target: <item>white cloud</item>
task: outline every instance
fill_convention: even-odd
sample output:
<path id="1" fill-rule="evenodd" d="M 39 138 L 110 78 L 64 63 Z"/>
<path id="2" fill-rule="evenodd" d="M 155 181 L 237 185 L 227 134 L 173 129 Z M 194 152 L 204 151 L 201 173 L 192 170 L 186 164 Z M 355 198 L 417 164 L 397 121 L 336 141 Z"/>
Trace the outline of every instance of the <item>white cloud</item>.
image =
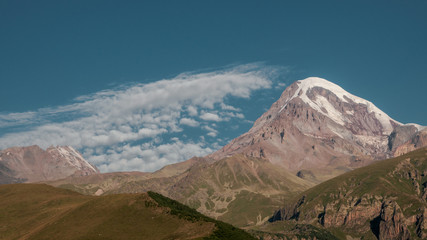
<path id="1" fill-rule="evenodd" d="M 226 117 L 223 119 L 228 120 L 232 118 L 237 118 L 242 119 L 246 118 L 243 116 L 245 115 L 241 113 L 227 112 L 223 112 L 222 115 Z"/>
<path id="2" fill-rule="evenodd" d="M 275 89 L 279 89 L 284 90 L 286 85 L 286 83 L 282 82 L 281 82 L 277 83 L 277 85 L 275 87 Z"/>
<path id="3" fill-rule="evenodd" d="M 23 113 L 12 113 L 0 115 L 0 127 L 2 128 L 6 127 L 19 125 L 23 124 L 27 124 L 35 120 L 36 116 L 37 116 L 35 112 L 25 112 Z"/>
<path id="4" fill-rule="evenodd" d="M 207 113 L 203 113 L 200 117 L 202 119 L 206 121 L 221 121 L 221 119 L 218 115 L 214 113 L 206 112 Z"/>
<path id="5" fill-rule="evenodd" d="M 194 156 L 204 156 L 218 149 L 219 145 L 213 145 L 214 149 L 203 145 L 205 143 L 184 143 L 177 139 L 172 143 L 155 146 L 150 146 L 148 149 L 146 145 L 132 146 L 127 145 L 120 149 L 118 149 L 107 154 L 96 156 L 88 156 L 87 159 L 92 162 L 96 163 L 101 172 L 124 171 L 129 171 L 129 169 L 136 169 L 140 171 L 153 171 L 153 169 L 159 169 L 165 165 L 180 162 L 188 159 Z"/>
<path id="6" fill-rule="evenodd" d="M 218 131 L 215 129 L 209 126 L 203 126 L 203 129 L 209 132 L 208 133 L 207 135 L 212 137 L 216 137 L 218 135 Z"/>
<path id="7" fill-rule="evenodd" d="M 183 125 L 185 125 L 193 127 L 195 127 L 199 126 L 199 122 L 196 121 L 196 120 L 188 118 L 183 118 L 180 120 L 180 124 Z"/>
<path id="8" fill-rule="evenodd" d="M 31 129 L 26 131 L 12 132 L 0 136 L 0 149 L 15 146 L 23 146 L 36 144 L 44 148 L 53 145 L 71 145 L 82 151 L 87 159 L 98 166 L 103 171 L 132 170 L 153 171 L 166 164 L 184 160 L 189 156 L 209 154 L 215 147 L 207 145 L 193 143 L 188 140 L 171 143 L 165 143 L 162 139 L 169 139 L 169 134 L 177 134 L 183 130 L 180 125 L 196 127 L 201 126 L 194 118 L 201 112 L 200 119 L 207 121 L 226 121 L 243 118 L 243 114 L 226 111 L 239 111 L 239 109 L 225 102 L 229 97 L 248 98 L 253 91 L 272 87 L 271 68 L 261 67 L 255 64 L 249 64 L 225 70 L 206 73 L 192 74 L 188 73 L 182 74 L 172 79 L 158 81 L 147 84 L 138 84 L 118 89 L 102 91 L 94 94 L 78 97 L 73 104 L 21 113 L 0 114 L 0 128 Z M 210 137 L 217 137 L 219 132 L 211 127 L 204 127 Z"/>
<path id="9" fill-rule="evenodd" d="M 217 133 L 215 132 L 209 132 L 207 135 L 212 137 L 216 137 L 217 135 Z"/>
<path id="10" fill-rule="evenodd" d="M 188 114 L 191 116 L 196 116 L 198 115 L 198 111 L 196 107 L 192 106 L 188 106 L 187 109 Z"/>
<path id="11" fill-rule="evenodd" d="M 225 110 L 236 111 L 240 111 L 240 109 L 234 107 L 226 104 L 225 103 L 221 103 L 221 105 L 220 103 L 221 109 Z"/>

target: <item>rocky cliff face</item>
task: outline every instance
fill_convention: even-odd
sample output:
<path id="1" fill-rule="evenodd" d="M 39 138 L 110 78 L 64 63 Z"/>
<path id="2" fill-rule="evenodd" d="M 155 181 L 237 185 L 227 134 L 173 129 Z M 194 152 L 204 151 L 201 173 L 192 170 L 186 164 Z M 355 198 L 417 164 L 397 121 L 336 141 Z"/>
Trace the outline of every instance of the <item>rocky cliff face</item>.
<path id="1" fill-rule="evenodd" d="M 276 221 L 295 220 L 299 222 L 314 224 L 320 224 L 326 228 L 340 228 L 345 233 L 357 237 L 374 235 L 379 239 L 396 239 L 425 238 L 427 232 L 425 220 L 427 203 L 426 199 L 427 175 L 427 147 L 397 158 L 382 161 L 372 165 L 364 167 L 330 180 L 311 189 L 306 192 L 296 200 L 288 202 L 287 206 L 275 212 L 270 221 Z"/>
<path id="2" fill-rule="evenodd" d="M 31 146 L 27 147 L 18 147 L 10 148 L 0 151 L 0 183 L 34 182 L 54 180 L 64 178 L 72 175 L 83 176 L 98 173 L 100 172 L 93 166 L 88 163 L 76 150 L 69 146 L 48 147 L 48 149 L 44 150 L 37 146 Z"/>
<path id="3" fill-rule="evenodd" d="M 296 173 L 305 172 L 321 181 L 355 168 L 367 165 L 376 160 L 381 160 L 394 155 L 399 155 L 426 145 L 426 141 L 419 141 L 415 144 L 406 144 L 424 127 L 414 124 L 404 125 L 392 119 L 370 102 L 349 93 L 340 87 L 326 80 L 318 78 L 309 78 L 294 83 L 288 87 L 266 113 L 259 118 L 249 132 L 237 138 L 220 150 L 208 157 L 218 159 L 238 153 L 242 153 L 249 156 L 262 157 L 269 159 L 272 163 L 279 164 Z"/>
<path id="4" fill-rule="evenodd" d="M 411 130 L 407 130 L 406 133 L 400 133 L 400 135 L 404 135 L 406 137 L 399 136 L 399 133 L 395 134 L 396 138 L 400 137 L 400 142 L 397 144 L 392 143 L 391 145 L 392 147 L 392 151 L 395 157 L 398 156 L 402 155 L 406 153 L 427 145 L 427 128 L 423 127 L 419 130 L 414 132 L 411 128 Z M 409 132 L 410 134 L 407 133 Z"/>
<path id="5" fill-rule="evenodd" d="M 424 207 L 422 211 L 417 217 L 416 228 L 416 232 L 418 237 L 423 239 L 427 238 L 427 208 Z"/>
<path id="6" fill-rule="evenodd" d="M 401 210 L 399 205 L 394 201 L 389 200 L 384 202 L 382 206 L 379 218 L 380 222 L 378 228 L 378 238 L 381 240 L 385 240 L 410 239 L 410 234 L 408 230 L 404 216 Z"/>

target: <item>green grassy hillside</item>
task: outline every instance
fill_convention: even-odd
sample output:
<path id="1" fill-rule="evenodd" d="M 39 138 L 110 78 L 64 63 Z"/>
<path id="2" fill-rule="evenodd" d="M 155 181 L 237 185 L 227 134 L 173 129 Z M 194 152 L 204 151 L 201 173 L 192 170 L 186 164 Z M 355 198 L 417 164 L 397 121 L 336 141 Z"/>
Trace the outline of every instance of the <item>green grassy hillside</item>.
<path id="1" fill-rule="evenodd" d="M 253 239 L 249 234 L 228 224 L 211 219 L 175 201 L 154 192 L 137 194 L 115 194 L 99 197 L 82 195 L 72 191 L 39 184 L 15 184 L 0 186 L 0 239 L 133 239 L 230 239 L 229 235 L 234 239 Z"/>
<path id="2" fill-rule="evenodd" d="M 405 208 L 404 214 L 411 215 L 415 214 L 417 209 L 425 205 L 422 200 L 421 191 L 417 194 L 417 188 L 422 187 L 427 181 L 427 176 L 425 173 L 427 169 L 427 147 L 404 155 L 399 157 L 385 160 L 352 171 L 334 178 L 318 185 L 302 193 L 298 197 L 294 197 L 294 201 L 298 199 L 302 196 L 306 197 L 304 208 L 313 208 L 317 204 L 325 205 L 339 199 L 349 198 L 351 196 L 375 195 L 383 197 L 396 198 L 396 200 L 401 206 L 410 205 L 413 207 Z"/>
<path id="3" fill-rule="evenodd" d="M 391 232 L 398 234 L 400 239 L 410 235 L 412 239 L 427 237 L 426 221 L 427 195 L 427 147 L 395 158 L 384 160 L 344 174 L 322 183 L 304 192 L 285 203 L 285 207 L 275 213 L 271 220 L 289 220 L 324 227 L 344 239 L 349 235 L 355 237 L 362 237 L 366 239 L 375 239 Z"/>

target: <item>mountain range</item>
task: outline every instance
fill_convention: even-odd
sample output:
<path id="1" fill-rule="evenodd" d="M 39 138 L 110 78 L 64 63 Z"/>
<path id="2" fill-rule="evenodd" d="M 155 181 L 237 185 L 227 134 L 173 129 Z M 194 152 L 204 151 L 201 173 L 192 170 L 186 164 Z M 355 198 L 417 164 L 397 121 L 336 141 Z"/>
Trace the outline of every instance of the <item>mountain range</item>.
<path id="1" fill-rule="evenodd" d="M 195 157 L 183 162 L 166 166 L 153 173 L 132 172 L 102 173 L 85 161 L 81 155 L 71 147 L 50 147 L 45 151 L 36 146 L 6 149 L 0 152 L 0 183 L 31 182 L 43 181 L 51 185 L 95 196 L 154 191 L 183 203 L 207 215 L 246 229 L 252 229 L 260 239 L 281 239 L 264 231 L 274 232 L 270 226 L 275 226 L 283 230 L 283 222 L 289 225 L 287 233 L 296 236 L 302 232 L 316 232 L 315 236 L 357 237 L 391 237 L 378 227 L 367 226 L 365 222 L 389 218 L 388 211 L 404 211 L 398 218 L 403 219 L 411 218 L 411 224 L 406 222 L 407 230 L 388 227 L 390 232 L 400 229 L 396 239 L 402 239 L 407 236 L 424 236 L 424 231 L 413 222 L 422 211 L 422 201 L 411 203 L 412 215 L 405 213 L 405 206 L 394 199 L 394 195 L 379 197 L 373 193 L 377 190 L 374 177 L 380 176 L 390 182 L 399 182 L 394 172 L 395 167 L 387 162 L 405 161 L 415 169 L 424 168 L 423 147 L 427 145 L 427 128 L 416 124 L 403 124 L 393 119 L 370 102 L 347 92 L 339 86 L 324 79 L 312 77 L 294 83 L 287 87 L 278 100 L 257 120 L 249 131 L 233 140 L 221 149 L 207 156 Z M 371 174 L 372 188 L 363 189 L 365 195 L 356 195 L 349 199 L 337 192 L 344 187 L 335 183 L 346 182 L 353 189 L 352 179 L 360 179 L 360 184 L 365 185 L 363 173 L 378 168 L 391 171 Z M 377 199 L 373 213 L 347 229 L 345 223 L 335 223 L 328 220 L 352 215 L 351 209 L 356 208 L 360 210 L 366 201 L 371 202 Z M 418 178 L 406 181 L 417 182 L 419 191 L 411 192 L 407 195 L 420 197 L 425 186 L 424 172 L 418 169 Z M 422 157 L 408 158 L 404 154 L 422 148 L 418 153 Z M 315 198 L 323 193 L 328 195 L 324 198 Z M 399 160 L 380 161 L 392 157 Z M 330 213 L 329 209 L 338 209 L 336 213 Z M 312 206 L 306 203 L 320 201 Z M 289 213 L 298 213 L 298 218 Z M 362 230 L 354 231 L 359 225 Z M 361 175 L 353 176 L 360 171 Z M 332 186 L 327 189 L 321 186 Z M 347 212 L 339 211 L 346 208 Z M 308 197 L 313 195 L 313 201 Z M 390 219 L 396 219 L 394 214 Z"/>

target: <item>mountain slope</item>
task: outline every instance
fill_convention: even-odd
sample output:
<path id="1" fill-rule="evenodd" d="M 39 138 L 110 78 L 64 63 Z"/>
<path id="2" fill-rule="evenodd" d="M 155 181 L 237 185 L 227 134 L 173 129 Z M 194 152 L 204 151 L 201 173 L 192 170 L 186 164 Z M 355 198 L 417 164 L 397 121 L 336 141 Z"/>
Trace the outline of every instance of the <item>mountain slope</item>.
<path id="1" fill-rule="evenodd" d="M 368 166 L 354 170 L 313 187 L 287 203 L 285 207 L 275 212 L 270 221 L 290 220 L 305 223 L 319 225 L 327 228 L 341 236 L 350 235 L 354 237 L 363 237 L 367 239 L 406 239 L 427 238 L 427 148 L 423 148 L 395 158 L 378 162 Z"/>
<path id="2" fill-rule="evenodd" d="M 198 165 L 193 167 L 167 190 L 169 196 L 195 208 L 202 212 L 239 226 L 258 224 L 266 220 L 268 215 L 268 210 L 280 203 L 282 199 L 300 192 L 312 186 L 310 183 L 293 175 L 282 168 L 274 165 L 265 159 L 249 157 L 242 155 L 234 155 L 211 164 L 207 163 L 202 165 Z"/>
<path id="3" fill-rule="evenodd" d="M 133 239 L 253 239 L 249 234 L 228 224 L 213 220 L 177 202 L 152 192 L 140 194 L 123 194 L 98 197 L 85 196 L 68 190 L 54 188 L 46 185 L 29 184 L 0 185 L 0 239 Z"/>
<path id="4" fill-rule="evenodd" d="M 424 127 L 413 124 L 404 125 L 392 119 L 370 102 L 349 93 L 337 85 L 324 79 L 313 77 L 298 81 L 289 86 L 267 112 L 262 115 L 248 132 L 232 141 L 222 149 L 207 157 L 216 160 L 239 153 L 251 156 L 268 158 L 273 164 L 278 164 L 295 173 L 301 171 L 302 175 L 313 176 L 315 181 L 320 182 L 345 172 L 397 154 L 405 153 L 409 148 L 398 148 L 404 143 L 415 137 Z M 426 142 L 420 142 L 415 148 L 425 146 Z"/>
<path id="5" fill-rule="evenodd" d="M 48 183 L 54 186 L 66 188 L 86 194 L 97 195 L 118 193 L 155 191 L 177 200 L 188 205 L 209 216 L 240 226 L 259 224 L 267 220 L 272 211 L 281 205 L 284 198 L 288 198 L 309 188 L 313 184 L 290 173 L 280 166 L 274 165 L 265 159 L 248 157 L 243 155 L 237 155 L 212 162 L 200 159 L 183 173 L 169 177 L 162 177 L 164 171 L 152 173 L 111 173 L 80 177 L 73 177 Z"/>

